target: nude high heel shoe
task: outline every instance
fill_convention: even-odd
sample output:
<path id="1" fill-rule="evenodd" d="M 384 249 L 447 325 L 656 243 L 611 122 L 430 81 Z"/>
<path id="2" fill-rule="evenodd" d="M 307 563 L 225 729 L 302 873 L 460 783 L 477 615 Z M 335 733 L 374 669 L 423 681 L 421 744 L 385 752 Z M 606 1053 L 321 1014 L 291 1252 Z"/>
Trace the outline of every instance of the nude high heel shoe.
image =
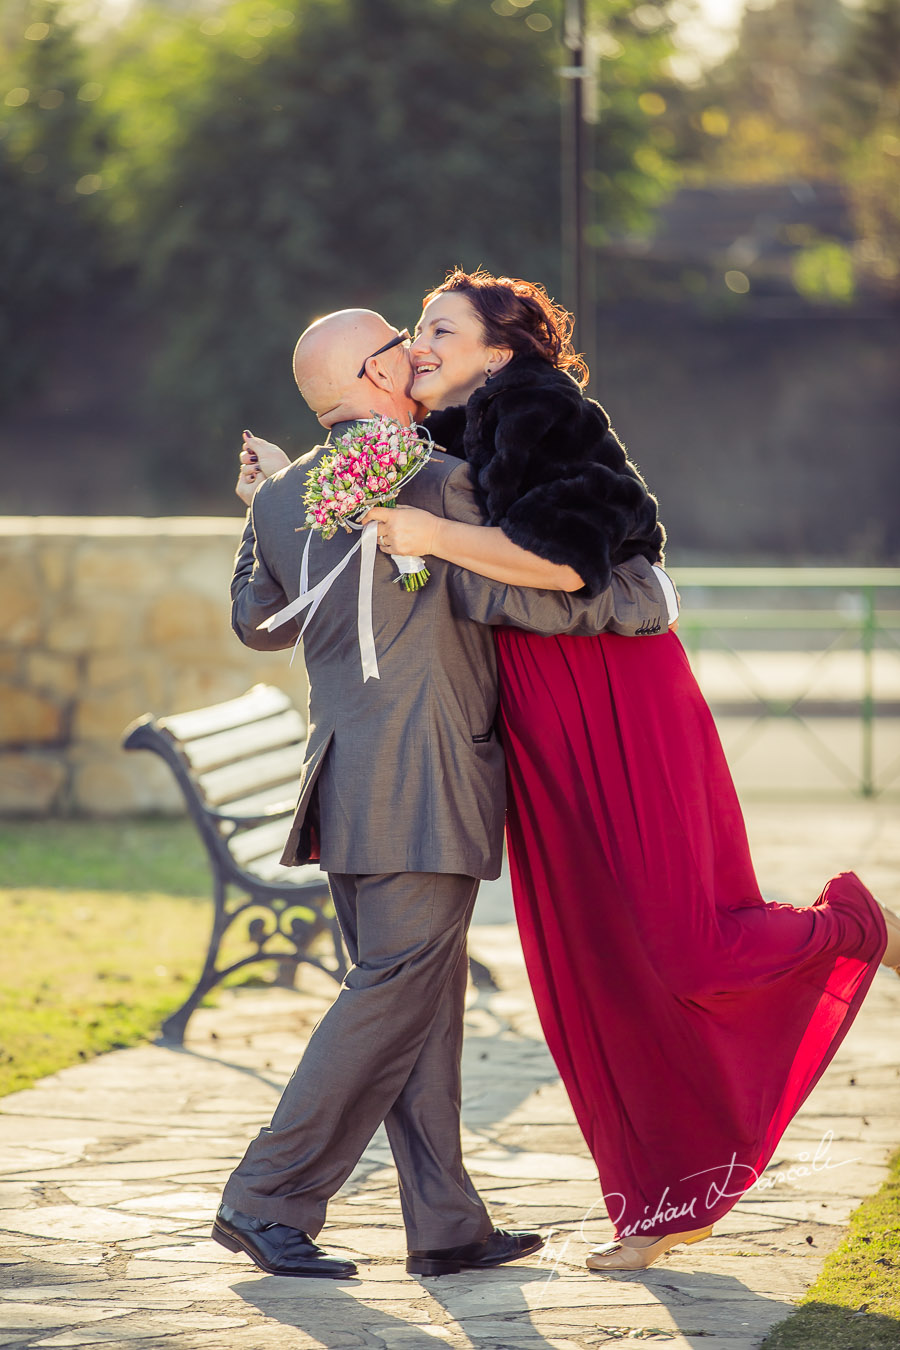
<path id="1" fill-rule="evenodd" d="M 597 1271 L 628 1271 L 646 1269 L 671 1248 L 681 1243 L 692 1244 L 709 1238 L 712 1234 L 712 1226 L 683 1233 L 665 1235 L 656 1242 L 638 1247 L 628 1246 L 618 1241 L 607 1243 L 593 1250 L 586 1259 L 586 1264 L 589 1269 Z"/>
<path id="2" fill-rule="evenodd" d="M 891 958 L 895 953 L 900 945 L 900 917 L 879 903 L 879 907 L 883 912 L 888 935 L 888 948 L 882 962 L 900 976 L 900 963 L 895 964 Z M 888 957 L 888 951 L 892 953 Z"/>

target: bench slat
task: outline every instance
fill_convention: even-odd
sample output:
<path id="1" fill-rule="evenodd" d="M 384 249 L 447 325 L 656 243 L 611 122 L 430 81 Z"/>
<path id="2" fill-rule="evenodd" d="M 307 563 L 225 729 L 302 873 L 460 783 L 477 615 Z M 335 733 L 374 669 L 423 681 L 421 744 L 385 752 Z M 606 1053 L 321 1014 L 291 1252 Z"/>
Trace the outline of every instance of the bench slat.
<path id="1" fill-rule="evenodd" d="M 284 882 L 300 886 L 312 883 L 326 885 L 327 881 L 325 874 L 315 863 L 298 867 L 285 867 L 280 862 L 280 850 L 256 861 L 246 870 L 262 880 L 270 882 Z M 298 894 L 298 901 L 301 905 L 305 903 L 302 894 Z"/>
<path id="2" fill-rule="evenodd" d="M 282 819 L 243 831 L 228 839 L 227 844 L 230 853 L 240 867 L 245 867 L 253 861 L 271 853 L 276 849 L 282 852 L 290 827 L 290 820 Z"/>
<path id="3" fill-rule="evenodd" d="M 210 735 L 182 745 L 182 750 L 195 773 L 203 773 L 265 751 L 305 743 L 306 737 L 306 722 L 297 710 L 291 709 L 278 715 Z"/>
<path id="4" fill-rule="evenodd" d="M 207 804 L 220 807 L 226 803 L 269 788 L 293 784 L 296 790 L 303 759 L 304 746 L 297 745 L 273 751 L 198 775 L 198 780 Z M 288 796 L 288 792 L 281 791 L 278 796 Z"/>
<path id="5" fill-rule="evenodd" d="M 160 720 L 159 725 L 165 728 L 180 741 L 190 741 L 283 712 L 293 706 L 288 695 L 272 686 L 257 685 L 238 698 L 204 708 L 170 716 Z"/>
<path id="6" fill-rule="evenodd" d="M 295 774 L 288 782 L 274 785 L 249 796 L 230 801 L 221 809 L 229 815 L 237 817 L 254 817 L 268 812 L 274 815 L 282 815 L 293 814 L 296 808 L 298 795 L 298 778 Z"/>

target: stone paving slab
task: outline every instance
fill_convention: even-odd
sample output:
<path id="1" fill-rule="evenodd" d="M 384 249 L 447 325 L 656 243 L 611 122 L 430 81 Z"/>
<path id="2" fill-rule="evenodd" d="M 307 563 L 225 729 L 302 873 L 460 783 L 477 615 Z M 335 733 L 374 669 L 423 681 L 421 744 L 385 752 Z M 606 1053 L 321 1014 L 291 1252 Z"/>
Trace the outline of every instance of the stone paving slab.
<path id="1" fill-rule="evenodd" d="M 882 1179 L 886 1158 L 900 1143 L 900 981 L 883 971 L 834 1063 L 793 1123 L 761 1183 L 718 1226 L 712 1241 L 675 1251 L 649 1271 L 621 1276 L 591 1275 L 583 1265 L 588 1247 L 610 1236 L 591 1162 L 540 1034 L 503 883 L 496 883 L 479 898 L 471 950 L 492 971 L 498 990 L 470 989 L 464 1057 L 464 1139 L 469 1166 L 499 1225 L 537 1226 L 550 1235 L 546 1249 L 528 1260 L 490 1272 L 427 1280 L 407 1277 L 396 1179 L 384 1133 L 379 1134 L 330 1210 L 323 1242 L 359 1262 L 359 1278 L 341 1281 L 273 1279 L 210 1241 L 207 1232 L 224 1180 L 257 1128 L 268 1119 L 313 1025 L 335 992 L 327 978 L 304 971 L 303 989 L 232 993 L 194 1017 L 186 1047 L 141 1046 L 68 1069 L 0 1103 L 0 1347 L 134 1347 L 138 1350 L 340 1350 L 344 1347 L 477 1347 L 481 1350 L 587 1350 L 596 1346 L 663 1344 L 676 1350 L 751 1350 L 805 1291 L 843 1232 L 848 1214 Z M 882 805 L 845 803 L 839 808 L 750 805 L 749 826 L 767 895 L 800 903 L 812 900 L 828 873 L 852 865 L 895 904 L 900 873 L 900 823 Z"/>

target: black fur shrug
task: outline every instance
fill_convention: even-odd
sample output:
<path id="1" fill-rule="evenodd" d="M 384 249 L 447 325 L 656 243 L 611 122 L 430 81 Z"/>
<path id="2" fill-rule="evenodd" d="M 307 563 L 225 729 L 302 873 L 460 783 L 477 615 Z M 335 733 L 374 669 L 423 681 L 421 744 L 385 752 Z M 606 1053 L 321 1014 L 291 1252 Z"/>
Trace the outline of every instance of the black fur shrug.
<path id="1" fill-rule="evenodd" d="M 587 594 L 594 595 L 609 586 L 612 566 L 640 553 L 652 562 L 661 561 L 665 534 L 657 518 L 657 504 L 616 436 L 604 408 L 584 395 L 574 379 L 538 356 L 517 356 L 486 384 L 475 391 L 465 406 L 430 413 L 425 423 L 436 443 L 470 463 L 479 501 L 489 524 L 499 526 L 513 542 L 548 561 L 571 566 L 582 577 Z"/>

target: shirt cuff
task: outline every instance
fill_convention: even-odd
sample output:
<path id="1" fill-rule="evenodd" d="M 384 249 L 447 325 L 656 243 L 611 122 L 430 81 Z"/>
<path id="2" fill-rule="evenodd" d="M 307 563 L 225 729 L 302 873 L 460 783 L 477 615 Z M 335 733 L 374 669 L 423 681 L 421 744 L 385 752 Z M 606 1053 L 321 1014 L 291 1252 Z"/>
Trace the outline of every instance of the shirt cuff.
<path id="1" fill-rule="evenodd" d="M 654 564 L 653 568 L 666 600 L 669 626 L 679 618 L 679 606 L 677 594 L 672 580 L 661 566 Z"/>

